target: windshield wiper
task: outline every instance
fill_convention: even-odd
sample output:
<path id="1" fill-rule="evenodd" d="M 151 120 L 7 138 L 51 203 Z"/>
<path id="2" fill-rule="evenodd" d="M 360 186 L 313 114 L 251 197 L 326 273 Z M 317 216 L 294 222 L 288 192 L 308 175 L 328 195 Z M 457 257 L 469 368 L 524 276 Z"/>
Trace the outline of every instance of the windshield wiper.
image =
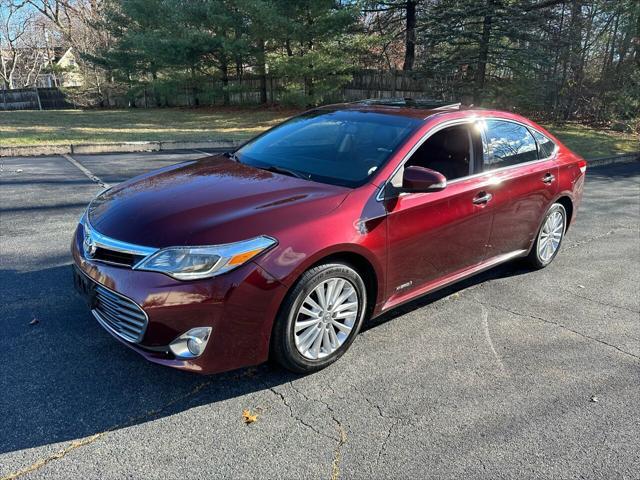
<path id="1" fill-rule="evenodd" d="M 285 168 L 278 166 L 273 165 L 266 167 L 258 167 L 265 170 L 290 176 L 306 180 L 309 180 L 309 176 L 296 171 Z"/>

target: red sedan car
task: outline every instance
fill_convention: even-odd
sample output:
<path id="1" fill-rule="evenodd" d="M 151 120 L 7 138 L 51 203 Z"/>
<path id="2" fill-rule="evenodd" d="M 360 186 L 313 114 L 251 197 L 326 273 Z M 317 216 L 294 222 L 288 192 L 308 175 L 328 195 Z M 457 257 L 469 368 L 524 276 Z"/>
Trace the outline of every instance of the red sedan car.
<path id="1" fill-rule="evenodd" d="M 587 163 L 538 125 L 516 114 L 446 106 L 429 109 L 364 102 L 315 109 L 289 120 L 248 142 L 234 153 L 185 162 L 126 181 L 100 194 L 89 206 L 76 231 L 72 246 L 75 286 L 86 295 L 96 320 L 118 339 L 153 362 L 209 374 L 256 364 L 272 358 L 293 371 L 308 372 L 323 368 L 338 359 L 354 341 L 363 322 L 405 302 L 516 257 L 525 257 L 534 268 L 545 267 L 554 259 L 581 200 Z"/>

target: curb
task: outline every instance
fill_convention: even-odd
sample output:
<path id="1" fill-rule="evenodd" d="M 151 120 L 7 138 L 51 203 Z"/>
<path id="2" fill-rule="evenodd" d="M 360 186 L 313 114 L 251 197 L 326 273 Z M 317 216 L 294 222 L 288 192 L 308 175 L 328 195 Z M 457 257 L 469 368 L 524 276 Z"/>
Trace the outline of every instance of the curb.
<path id="1" fill-rule="evenodd" d="M 0 147 L 0 157 L 25 157 L 38 156 L 111 153 L 124 153 L 147 152 L 175 150 L 208 149 L 220 149 L 235 148 L 241 145 L 245 141 L 237 140 L 223 140 L 208 141 L 150 141 L 111 143 L 70 144 L 54 145 L 44 145 L 9 147 Z M 588 165 L 592 167 L 602 166 L 617 163 L 626 163 L 640 160 L 640 152 L 621 154 L 593 159 L 587 159 Z"/>
<path id="2" fill-rule="evenodd" d="M 624 154 L 619 154 L 614 156 L 595 158 L 597 159 L 587 159 L 587 163 L 588 167 L 596 167 L 603 166 L 616 163 L 627 163 L 636 161 L 640 161 L 640 152 L 634 152 L 636 153 Z"/>
<path id="3" fill-rule="evenodd" d="M 146 152 L 189 149 L 215 149 L 234 148 L 241 145 L 245 141 L 235 140 L 217 140 L 213 141 L 191 141 L 187 142 L 177 141 L 126 142 L 118 143 L 78 144 L 46 145 L 7 147 L 0 147 L 0 157 L 19 157 L 84 154 Z"/>

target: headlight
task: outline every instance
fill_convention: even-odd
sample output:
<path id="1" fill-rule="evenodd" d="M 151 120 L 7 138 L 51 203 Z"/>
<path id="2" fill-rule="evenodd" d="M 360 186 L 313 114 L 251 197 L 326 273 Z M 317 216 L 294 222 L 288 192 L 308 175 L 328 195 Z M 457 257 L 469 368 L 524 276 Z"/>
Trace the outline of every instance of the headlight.
<path id="1" fill-rule="evenodd" d="M 141 270 L 162 272 L 180 280 L 192 280 L 212 277 L 227 272 L 244 264 L 267 249 L 275 245 L 277 241 L 271 237 L 261 236 L 249 240 L 228 244 L 213 246 L 183 247 L 171 247 L 165 248 L 145 258 L 132 268 Z"/>

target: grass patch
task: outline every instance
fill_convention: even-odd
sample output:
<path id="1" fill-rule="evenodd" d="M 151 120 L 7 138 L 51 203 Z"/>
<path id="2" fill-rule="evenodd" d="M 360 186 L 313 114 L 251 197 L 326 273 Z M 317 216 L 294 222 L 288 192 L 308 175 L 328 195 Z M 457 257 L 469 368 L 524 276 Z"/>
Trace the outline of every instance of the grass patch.
<path id="1" fill-rule="evenodd" d="M 140 141 L 170 141 L 245 140 L 297 113 L 295 110 L 282 110 L 259 108 L 220 108 L 180 109 L 65 110 L 0 112 L 0 146 L 16 146 Z M 640 142 L 637 135 L 619 133 L 606 130 L 600 130 L 574 123 L 546 125 L 548 129 L 557 136 L 570 148 L 586 158 L 595 158 L 623 153 L 640 151 Z"/>
<path id="2" fill-rule="evenodd" d="M 20 111 L 0 112 L 0 146 L 16 146 L 92 143 L 126 142 L 131 141 L 164 141 L 241 140 L 248 139 L 291 116 L 295 111 L 264 109 L 201 109 L 163 109 L 75 110 Z"/>
<path id="3" fill-rule="evenodd" d="M 640 139 L 637 135 L 614 132 L 614 131 L 598 129 L 574 123 L 565 123 L 559 124 L 544 125 L 548 130 L 555 135 L 569 148 L 585 158 L 591 159 L 619 154 L 640 152 Z"/>

